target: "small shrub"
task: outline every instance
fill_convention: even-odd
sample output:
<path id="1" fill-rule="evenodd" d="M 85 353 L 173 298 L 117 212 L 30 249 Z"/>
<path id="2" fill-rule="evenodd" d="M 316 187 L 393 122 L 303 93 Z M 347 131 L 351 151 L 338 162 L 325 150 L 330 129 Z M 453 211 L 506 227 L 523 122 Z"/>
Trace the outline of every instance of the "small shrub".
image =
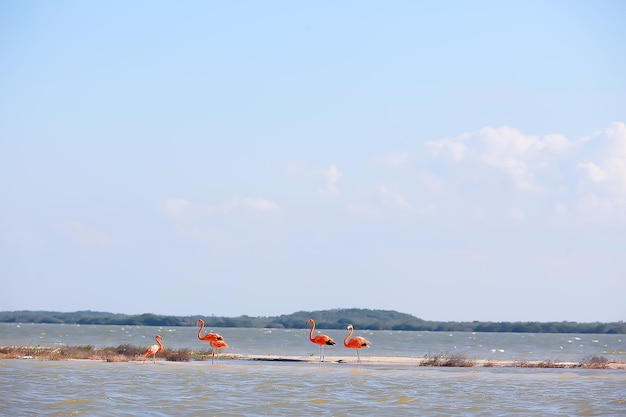
<path id="1" fill-rule="evenodd" d="M 531 367 L 531 363 L 529 361 L 523 360 L 519 360 L 521 361 L 516 361 L 512 363 L 512 366 L 515 367 L 526 368 Z"/>
<path id="2" fill-rule="evenodd" d="M 420 366 L 448 367 L 474 367 L 475 361 L 460 354 L 453 354 L 439 355 L 431 356 L 427 356 L 425 360 L 420 363 Z"/>
<path id="3" fill-rule="evenodd" d="M 0 358 L 13 359 L 22 358 L 20 357 L 28 356 L 28 355 L 24 353 L 24 349 L 23 348 L 15 347 L 4 346 L 0 348 Z"/>
<path id="4" fill-rule="evenodd" d="M 583 359 L 581 363 L 580 362 L 581 367 L 595 369 L 604 369 L 609 367 L 609 362 L 607 358 L 603 356 L 597 356 L 588 356 Z"/>
<path id="5" fill-rule="evenodd" d="M 80 359 L 90 359 L 94 353 L 93 347 L 89 345 L 83 346 L 66 346 L 55 348 L 41 348 L 37 354 L 30 356 L 34 356 L 41 360 L 57 360 Z"/>
<path id="6" fill-rule="evenodd" d="M 441 363 L 443 359 L 443 355 L 436 355 L 432 356 L 430 355 L 426 355 L 424 360 L 420 363 L 420 366 L 441 366 Z"/>
<path id="7" fill-rule="evenodd" d="M 127 344 L 122 344 L 124 345 L 119 345 L 115 350 L 116 354 L 125 356 L 130 358 L 134 358 L 140 355 L 144 355 L 145 349 L 140 348 L 136 346 L 134 346 Z"/>
<path id="8" fill-rule="evenodd" d="M 518 361 L 513 363 L 512 367 L 531 368 L 567 368 L 569 365 L 550 359 L 546 360 L 540 361 L 528 361 L 524 360 Z"/>
<path id="9" fill-rule="evenodd" d="M 445 360 L 442 366 L 453 367 L 470 367 L 474 366 L 475 362 L 474 360 L 466 357 L 460 354 L 454 354 L 445 357 Z"/>
<path id="10" fill-rule="evenodd" d="M 567 365 L 556 361 L 551 359 L 546 360 L 538 362 L 536 367 L 539 368 L 565 368 Z"/>
<path id="11" fill-rule="evenodd" d="M 168 361 L 190 361 L 192 355 L 190 349 L 182 349 L 174 350 L 170 349 L 166 349 L 162 351 L 163 357 Z"/>
<path id="12" fill-rule="evenodd" d="M 206 361 L 211 359 L 212 358 L 213 350 L 211 349 L 201 349 L 203 350 L 196 351 L 192 353 L 192 359 L 196 361 Z"/>

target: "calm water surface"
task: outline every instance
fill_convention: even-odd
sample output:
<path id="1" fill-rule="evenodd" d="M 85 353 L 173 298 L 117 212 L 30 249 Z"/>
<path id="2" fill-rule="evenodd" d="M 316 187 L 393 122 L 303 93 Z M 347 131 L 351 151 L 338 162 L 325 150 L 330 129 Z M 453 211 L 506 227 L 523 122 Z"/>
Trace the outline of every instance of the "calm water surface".
<path id="1" fill-rule="evenodd" d="M 94 361 L 45 361 L 19 359 L 0 361 L 0 416 L 62 416 L 77 415 L 130 416 L 246 416 L 268 415 L 295 416 L 316 414 L 334 416 L 366 415 L 475 416 L 626 416 L 626 372 L 613 370 L 486 368 L 481 367 L 448 369 L 395 365 L 367 365 L 360 369 L 353 364 L 223 361 L 213 367 L 209 362 L 110 363 Z M 458 352 L 477 359 L 552 359 L 578 361 L 588 355 L 602 355 L 612 359 L 625 359 L 624 335 L 543 335 L 357 331 L 371 340 L 374 347 L 362 353 L 372 356 L 422 356 L 428 353 Z M 38 346 L 71 345 L 116 346 L 120 344 L 149 345 L 158 331 L 167 347 L 199 349 L 195 329 L 142 327 L 2 324 L 0 328 L 0 345 L 25 345 Z M 317 347 L 309 343 L 306 330 L 217 329 L 229 341 L 232 353 L 297 355 L 317 355 Z M 345 348 L 336 346 L 327 350 L 327 355 L 346 355 Z M 340 341 L 345 334 L 340 331 L 323 331 Z"/>

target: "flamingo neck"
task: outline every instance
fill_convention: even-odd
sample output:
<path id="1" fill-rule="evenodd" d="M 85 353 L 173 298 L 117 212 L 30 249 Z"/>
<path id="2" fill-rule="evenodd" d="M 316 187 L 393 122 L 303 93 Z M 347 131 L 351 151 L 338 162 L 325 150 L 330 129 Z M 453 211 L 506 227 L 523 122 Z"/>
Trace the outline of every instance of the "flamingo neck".
<path id="1" fill-rule="evenodd" d="M 198 339 L 202 340 L 201 337 L 201 331 L 202 331 L 204 327 L 204 323 L 205 322 L 201 321 L 200 320 L 201 326 L 198 331 Z"/>
<path id="2" fill-rule="evenodd" d="M 313 341 L 313 332 L 315 328 L 315 322 L 313 321 L 311 321 L 312 327 L 311 325 L 310 336 L 310 340 Z"/>
<path id="3" fill-rule="evenodd" d="M 159 351 L 162 350 L 162 346 L 163 347 L 159 337 L 155 337 L 155 340 L 159 347 Z"/>
<path id="4" fill-rule="evenodd" d="M 351 336 L 353 332 L 353 328 L 350 328 L 348 331 L 348 335 L 345 337 L 344 342 L 344 346 L 348 347 L 347 346 L 347 342 L 348 340 Z"/>

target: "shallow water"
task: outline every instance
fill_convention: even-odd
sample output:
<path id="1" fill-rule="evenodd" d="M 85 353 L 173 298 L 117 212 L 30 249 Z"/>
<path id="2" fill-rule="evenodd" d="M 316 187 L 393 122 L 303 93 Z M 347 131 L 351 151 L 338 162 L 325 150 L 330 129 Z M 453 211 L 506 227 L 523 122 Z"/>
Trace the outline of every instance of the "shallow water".
<path id="1" fill-rule="evenodd" d="M 371 331 L 355 329 L 355 335 L 364 336 L 372 342 L 372 348 L 362 351 L 363 355 L 384 356 L 422 357 L 429 354 L 458 353 L 474 359 L 501 360 L 547 360 L 579 362 L 588 356 L 604 356 L 610 360 L 626 360 L 626 335 L 584 334 L 560 334 L 441 332 Z M 99 348 L 129 344 L 135 346 L 148 346 L 154 343 L 154 337 L 157 333 L 163 335 L 163 346 L 174 349 L 188 348 L 193 349 L 209 348 L 206 344 L 197 340 L 197 328 L 186 327 L 117 326 L 0 323 L 0 345 L 43 346 L 78 346 L 89 345 Z M 242 354 L 262 354 L 303 356 L 320 354 L 317 346 L 308 342 L 308 329 L 262 329 L 217 328 L 206 330 L 219 332 L 231 346 L 226 352 Z M 325 348 L 327 356 L 355 355 L 341 346 L 346 331 L 321 329 L 322 332 L 334 338 L 338 345 Z"/>
<path id="2" fill-rule="evenodd" d="M 94 361 L 72 361 L 0 360 L 0 416 L 58 416 L 81 415 L 134 416 L 246 416 L 269 415 L 294 416 L 319 414 L 333 416 L 365 415 L 480 416 L 496 415 L 501 416 L 595 416 L 626 415 L 626 371 L 567 369 L 540 370 L 509 368 L 459 368 L 453 369 L 374 365 L 360 368 L 350 364 L 253 362 L 225 360 L 214 366 L 206 362 L 177 363 L 160 361 L 156 365 L 149 362 L 110 363 Z"/>
<path id="3" fill-rule="evenodd" d="M 41 361 L 30 359 L 0 360 L 0 416 L 57 416 L 80 415 L 135 416 L 246 416 L 269 415 L 293 416 L 316 414 L 338 416 L 360 415 L 485 416 L 595 416 L 626 415 L 626 370 L 487 368 L 429 368 L 404 365 L 369 364 L 360 368 L 353 363 L 267 362 L 224 360 L 214 367 L 208 362 L 109 363 L 96 361 Z M 372 347 L 362 352 L 364 356 L 422 357 L 427 354 L 459 353 L 473 359 L 579 361 L 590 355 L 604 356 L 611 360 L 626 360 L 626 335 L 591 335 L 366 331 L 356 332 L 372 341 Z M 197 349 L 209 348 L 196 338 L 198 328 L 172 327 L 16 324 L 1 323 L 0 328 L 0 345 L 61 346 L 91 345 L 97 348 L 127 344 L 144 347 L 152 344 L 156 333 L 162 334 L 165 347 Z M 319 348 L 308 342 L 308 330 L 230 329 L 216 329 L 230 344 L 229 353 L 316 356 Z M 355 355 L 341 346 L 345 331 L 321 329 L 339 343 L 325 350 L 327 356 Z"/>

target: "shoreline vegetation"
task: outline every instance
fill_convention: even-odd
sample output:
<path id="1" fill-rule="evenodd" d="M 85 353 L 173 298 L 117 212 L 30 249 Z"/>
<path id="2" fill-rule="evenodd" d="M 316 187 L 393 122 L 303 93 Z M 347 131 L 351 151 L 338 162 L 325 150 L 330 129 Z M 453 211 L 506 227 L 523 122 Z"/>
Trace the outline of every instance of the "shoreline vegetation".
<path id="1" fill-rule="evenodd" d="M 307 328 L 306 319 L 314 318 L 319 328 L 330 329 L 345 329 L 349 323 L 360 329 L 377 330 L 436 331 L 539 333 L 618 334 L 626 334 L 626 323 L 622 321 L 607 323 L 583 323 L 567 321 L 557 322 L 485 322 L 481 321 L 457 322 L 427 321 L 408 314 L 390 310 L 379 310 L 350 308 L 325 310 L 308 312 L 304 311 L 273 317 L 252 317 L 247 315 L 236 317 L 225 317 L 196 315 L 192 316 L 175 316 L 150 314 L 131 315 L 92 311 L 62 312 L 40 311 L 10 311 L 0 312 L 0 322 L 9 323 L 30 323 L 104 325 L 186 326 L 194 327 L 197 318 L 203 318 L 207 327 L 224 328 L 275 328 L 296 329 Z"/>
<path id="2" fill-rule="evenodd" d="M 626 370 L 626 361 L 609 361 L 605 356 L 588 356 L 577 362 L 562 362 L 549 359 L 537 361 L 519 360 L 489 360 L 469 358 L 460 354 L 437 354 L 420 357 L 383 357 L 369 356 L 361 358 L 361 365 L 391 365 L 400 366 L 464 368 L 469 367 L 500 368 L 508 367 L 513 368 L 532 368 L 601 369 Z M 145 347 L 122 345 L 115 347 L 95 348 L 89 345 L 84 346 L 38 347 L 28 346 L 0 346 L 0 359 L 29 359 L 45 361 L 88 360 L 107 362 L 153 362 L 150 358 L 144 357 Z M 187 349 L 165 349 L 157 355 L 157 360 L 161 362 L 199 362 L 211 360 L 212 349 L 193 350 Z M 271 362 L 318 362 L 318 357 L 314 355 L 308 356 L 280 356 L 272 355 L 228 354 L 222 353 L 218 355 L 221 360 L 256 361 Z M 347 364 L 356 364 L 356 358 L 349 356 L 327 356 L 324 363 Z"/>

